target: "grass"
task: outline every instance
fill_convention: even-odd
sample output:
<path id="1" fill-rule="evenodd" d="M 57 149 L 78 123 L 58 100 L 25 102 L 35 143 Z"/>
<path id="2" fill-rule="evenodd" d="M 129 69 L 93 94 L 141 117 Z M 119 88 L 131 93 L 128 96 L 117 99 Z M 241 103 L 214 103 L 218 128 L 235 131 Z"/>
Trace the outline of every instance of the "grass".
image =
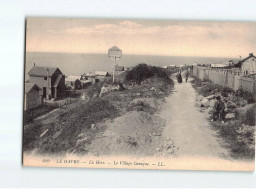
<path id="1" fill-rule="evenodd" d="M 34 121 L 34 119 L 47 113 L 48 113 L 58 107 L 57 105 L 44 105 L 24 111 L 24 125 L 26 125 Z"/>
<path id="2" fill-rule="evenodd" d="M 239 120 L 235 120 L 228 123 L 223 124 L 216 122 L 213 123 L 213 125 L 218 132 L 219 136 L 225 140 L 228 144 L 228 148 L 230 149 L 231 155 L 232 157 L 237 159 L 241 158 L 246 159 L 254 159 L 255 155 L 255 149 L 249 148 L 246 142 L 247 139 L 253 137 L 253 135 L 249 134 L 240 135 L 236 130 L 237 128 L 241 126 L 241 122 Z M 243 136 L 243 140 L 240 139 L 238 138 L 242 136 Z"/>
<path id="3" fill-rule="evenodd" d="M 39 153 L 47 153 L 58 154 L 64 153 L 73 148 L 76 148 L 76 143 L 78 135 L 85 130 L 90 138 L 95 135 L 90 128 L 92 124 L 95 124 L 107 118 L 111 118 L 115 117 L 118 113 L 114 106 L 108 101 L 98 98 L 93 100 L 83 105 L 78 105 L 73 109 L 67 112 L 62 113 L 57 117 L 56 121 L 43 125 L 41 123 L 37 123 L 27 128 L 24 132 L 24 150 L 27 151 L 32 149 L 36 147 L 40 149 Z M 49 130 L 44 137 L 40 139 L 40 135 L 47 129 Z"/>

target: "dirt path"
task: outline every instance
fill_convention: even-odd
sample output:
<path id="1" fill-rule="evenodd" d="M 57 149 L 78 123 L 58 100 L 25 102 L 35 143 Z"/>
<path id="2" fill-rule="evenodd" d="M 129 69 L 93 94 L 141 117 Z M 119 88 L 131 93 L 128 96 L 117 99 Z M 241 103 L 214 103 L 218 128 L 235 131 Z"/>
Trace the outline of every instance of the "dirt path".
<path id="1" fill-rule="evenodd" d="M 170 95 L 166 100 L 166 106 L 164 110 L 160 113 L 160 117 L 164 118 L 166 121 L 166 126 L 162 133 L 163 139 L 168 137 L 173 140 L 175 146 L 178 147 L 177 157 L 197 156 L 204 157 L 229 158 L 228 152 L 225 148 L 221 146 L 222 140 L 218 139 L 214 131 L 209 124 L 206 117 L 195 105 L 196 98 L 197 94 L 191 84 L 189 79 L 188 83 L 177 83 L 175 80 L 175 86 L 173 91 Z"/>

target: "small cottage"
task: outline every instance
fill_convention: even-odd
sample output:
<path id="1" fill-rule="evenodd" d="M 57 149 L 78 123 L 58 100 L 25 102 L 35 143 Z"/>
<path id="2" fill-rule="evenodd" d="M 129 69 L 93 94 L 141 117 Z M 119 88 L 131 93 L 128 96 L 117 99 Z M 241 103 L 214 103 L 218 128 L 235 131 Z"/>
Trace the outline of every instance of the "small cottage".
<path id="1" fill-rule="evenodd" d="M 106 77 L 107 79 L 110 75 L 108 72 L 104 71 L 95 71 L 95 75 L 96 79 L 100 80 L 98 81 L 102 81 L 106 80 Z"/>
<path id="2" fill-rule="evenodd" d="M 32 108 L 38 107 L 39 106 L 42 104 L 42 90 L 39 86 L 34 83 L 25 83 L 25 87 L 24 102 L 24 110 L 28 110 Z"/>
<path id="3" fill-rule="evenodd" d="M 31 83 L 35 83 L 38 86 L 43 90 L 43 98 L 60 98 L 65 97 L 65 75 L 56 67 L 44 67 L 34 66 L 28 73 L 29 77 L 28 81 Z"/>
<path id="4" fill-rule="evenodd" d="M 256 57 L 252 54 L 254 53 L 250 53 L 248 57 L 238 62 L 235 66 L 236 67 L 238 67 L 242 73 L 243 74 L 247 75 L 252 74 L 256 74 Z"/>
<path id="5" fill-rule="evenodd" d="M 78 89 L 78 90 L 82 88 L 82 84 L 80 80 L 80 77 L 82 76 L 73 76 L 69 75 L 71 76 L 67 76 L 65 79 L 66 88 L 69 89 Z"/>
<path id="6" fill-rule="evenodd" d="M 96 82 L 96 77 L 94 72 L 89 72 L 91 73 L 85 73 L 82 75 L 81 76 L 80 80 L 82 80 L 80 81 L 84 83 L 84 81 L 89 81 L 90 81 L 91 84 L 95 84 Z M 90 82 L 88 82 L 86 82 L 88 83 Z"/>

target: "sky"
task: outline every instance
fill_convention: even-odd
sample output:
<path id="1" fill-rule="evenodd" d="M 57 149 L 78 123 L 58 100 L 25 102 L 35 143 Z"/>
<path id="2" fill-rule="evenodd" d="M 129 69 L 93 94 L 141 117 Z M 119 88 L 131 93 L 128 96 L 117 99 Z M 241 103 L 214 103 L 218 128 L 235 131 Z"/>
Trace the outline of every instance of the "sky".
<path id="1" fill-rule="evenodd" d="M 95 19 L 86 19 L 50 18 L 28 18 L 26 24 L 26 52 L 53 52 L 76 53 L 107 53 L 109 48 L 116 46 L 120 48 L 124 54 L 147 55 L 182 56 L 222 57 L 232 57 L 236 58 L 240 56 L 247 57 L 249 53 L 256 53 L 256 23 L 248 22 L 238 23 L 240 22 L 212 22 L 157 20 L 137 20 Z"/>

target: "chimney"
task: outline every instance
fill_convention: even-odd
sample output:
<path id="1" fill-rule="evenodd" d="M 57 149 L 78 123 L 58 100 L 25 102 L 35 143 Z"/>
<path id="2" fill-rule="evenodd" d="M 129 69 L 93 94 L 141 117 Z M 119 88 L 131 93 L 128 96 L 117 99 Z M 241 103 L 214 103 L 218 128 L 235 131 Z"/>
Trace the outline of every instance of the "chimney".
<path id="1" fill-rule="evenodd" d="M 35 66 L 35 61 L 34 63 L 34 68 Z"/>
<path id="2" fill-rule="evenodd" d="M 249 53 L 249 56 L 252 57 L 253 55 L 253 53 Z"/>

